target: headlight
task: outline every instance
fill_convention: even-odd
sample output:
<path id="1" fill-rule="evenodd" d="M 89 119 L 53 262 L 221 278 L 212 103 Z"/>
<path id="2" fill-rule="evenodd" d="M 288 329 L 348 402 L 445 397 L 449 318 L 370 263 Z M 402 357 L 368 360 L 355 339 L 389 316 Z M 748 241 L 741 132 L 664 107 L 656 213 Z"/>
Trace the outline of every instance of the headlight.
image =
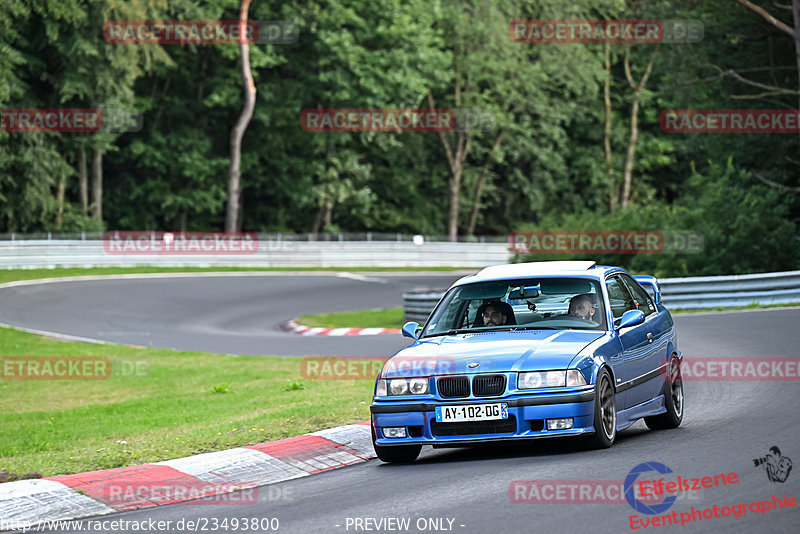
<path id="1" fill-rule="evenodd" d="M 408 392 L 408 382 L 404 379 L 395 379 L 389 381 L 388 386 L 388 390 L 390 395 L 402 395 Z"/>
<path id="2" fill-rule="evenodd" d="M 519 373 L 518 378 L 518 389 L 531 389 L 553 387 L 578 386 L 586 385 L 586 382 L 581 372 L 575 369 L 568 370 L 559 370 Z"/>
<path id="3" fill-rule="evenodd" d="M 388 380 L 380 379 L 376 389 L 376 396 L 384 396 L 389 395 L 393 396 L 406 395 L 420 395 L 429 393 L 428 382 L 428 378 L 413 378 L 409 379 L 392 379 Z"/>
<path id="4" fill-rule="evenodd" d="M 408 390 L 413 394 L 424 394 L 428 393 L 428 379 L 424 378 L 409 379 L 409 385 Z"/>

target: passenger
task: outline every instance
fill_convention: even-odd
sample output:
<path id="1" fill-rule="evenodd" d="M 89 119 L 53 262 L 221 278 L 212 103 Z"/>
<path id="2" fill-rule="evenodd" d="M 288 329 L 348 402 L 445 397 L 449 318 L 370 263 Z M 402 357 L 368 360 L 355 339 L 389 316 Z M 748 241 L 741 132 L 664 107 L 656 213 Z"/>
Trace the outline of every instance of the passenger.
<path id="1" fill-rule="evenodd" d="M 594 316 L 596 312 L 594 305 L 594 299 L 591 293 L 583 293 L 575 296 L 571 298 L 569 306 L 568 314 L 577 317 L 579 317 L 586 320 L 595 321 Z"/>

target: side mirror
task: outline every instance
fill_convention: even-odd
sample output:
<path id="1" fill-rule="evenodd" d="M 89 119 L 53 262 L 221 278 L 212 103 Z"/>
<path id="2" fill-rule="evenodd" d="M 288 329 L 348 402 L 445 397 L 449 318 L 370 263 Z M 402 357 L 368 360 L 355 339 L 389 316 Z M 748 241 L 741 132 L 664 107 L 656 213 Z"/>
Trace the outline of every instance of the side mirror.
<path id="1" fill-rule="evenodd" d="M 421 328 L 419 324 L 415 322 L 408 322 L 403 325 L 402 330 L 402 335 L 414 339 L 418 339 L 420 334 Z"/>
<path id="2" fill-rule="evenodd" d="M 619 325 L 615 327 L 616 330 L 620 330 L 624 328 L 635 326 L 642 324 L 645 320 L 645 316 L 643 312 L 639 310 L 627 310 L 622 316 L 619 321 Z"/>

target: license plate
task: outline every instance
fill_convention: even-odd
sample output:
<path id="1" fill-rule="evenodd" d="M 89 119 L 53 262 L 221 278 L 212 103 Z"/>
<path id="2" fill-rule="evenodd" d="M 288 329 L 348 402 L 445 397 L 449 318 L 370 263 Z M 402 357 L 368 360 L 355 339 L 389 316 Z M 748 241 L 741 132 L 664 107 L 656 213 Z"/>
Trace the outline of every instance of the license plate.
<path id="1" fill-rule="evenodd" d="M 458 422 L 508 419 L 508 407 L 507 403 L 499 403 L 497 404 L 463 405 L 453 406 L 435 406 L 436 422 Z"/>

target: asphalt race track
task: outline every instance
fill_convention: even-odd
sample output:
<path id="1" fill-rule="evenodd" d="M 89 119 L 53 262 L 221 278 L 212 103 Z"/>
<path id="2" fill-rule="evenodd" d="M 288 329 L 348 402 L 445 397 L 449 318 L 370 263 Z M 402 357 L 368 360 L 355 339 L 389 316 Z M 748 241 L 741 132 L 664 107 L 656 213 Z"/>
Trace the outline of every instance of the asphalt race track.
<path id="1" fill-rule="evenodd" d="M 438 274 L 397 274 L 377 276 L 370 273 L 305 275 L 233 273 L 229 276 L 180 276 L 59 282 L 0 289 L 0 323 L 117 343 L 232 354 L 296 356 L 388 356 L 408 345 L 409 340 L 398 335 L 356 336 L 302 336 L 279 329 L 282 323 L 304 314 L 402 306 L 402 292 L 418 288 L 446 288 L 467 272 Z"/>
<path id="2" fill-rule="evenodd" d="M 296 533 L 398 532 L 519 533 L 718 532 L 797 532 L 799 508 L 748 512 L 739 517 L 713 517 L 678 525 L 632 529 L 629 518 L 637 513 L 626 503 L 512 503 L 514 481 L 624 481 L 631 469 L 644 462 L 662 462 L 683 478 L 696 478 L 736 472 L 736 484 L 701 490 L 674 503 L 667 513 L 736 505 L 800 495 L 800 467 L 795 467 L 784 482 L 770 482 L 763 467 L 755 467 L 753 459 L 763 457 L 773 445 L 795 463 L 800 462 L 800 381 L 686 381 L 686 412 L 680 429 L 650 432 L 641 421 L 619 435 L 612 449 L 587 452 L 571 441 L 542 441 L 512 446 L 475 449 L 426 449 L 414 465 L 386 465 L 376 460 L 263 488 L 253 505 L 172 505 L 114 514 L 99 519 L 146 520 L 184 520 L 239 518 L 279 518 L 279 532 Z M 304 313 L 400 305 L 403 288 L 445 285 L 457 277 L 451 273 L 439 276 L 366 276 L 366 280 L 331 276 L 296 276 L 160 279 L 57 283 L 0 290 L 0 322 L 33 328 L 121 342 L 211 351 L 256 354 L 321 354 L 338 355 L 387 354 L 404 345 L 401 336 L 307 338 L 275 330 L 278 323 Z M 798 359 L 800 308 L 689 315 L 676 316 L 680 347 L 687 359 L 706 357 L 770 357 Z M 391 518 L 410 519 L 408 529 L 375 528 L 375 522 Z"/>

